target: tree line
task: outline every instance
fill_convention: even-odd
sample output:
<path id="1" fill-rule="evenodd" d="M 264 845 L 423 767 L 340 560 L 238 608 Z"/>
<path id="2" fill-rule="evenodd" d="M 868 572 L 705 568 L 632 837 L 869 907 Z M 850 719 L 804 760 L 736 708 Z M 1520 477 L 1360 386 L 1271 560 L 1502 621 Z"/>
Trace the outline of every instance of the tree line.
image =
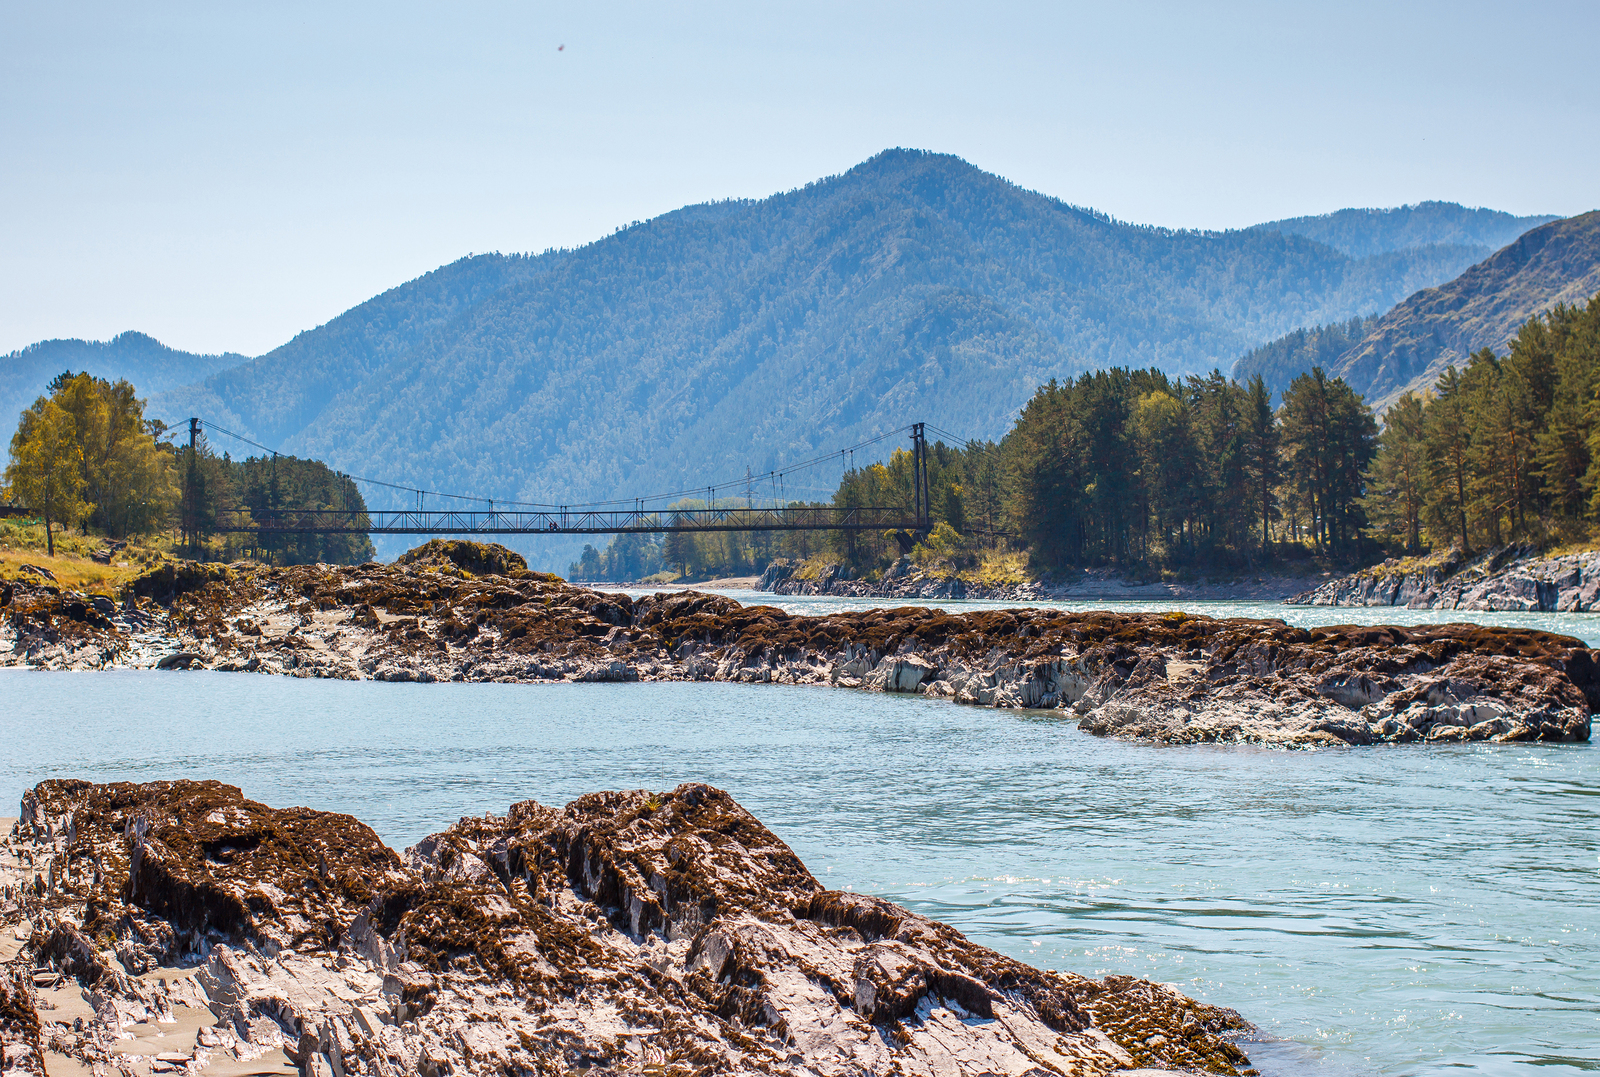
<path id="1" fill-rule="evenodd" d="M 253 531 L 221 532 L 222 525 L 245 526 L 331 507 L 366 511 L 355 482 L 317 461 L 277 455 L 238 461 L 214 453 L 201 434 L 193 449 L 171 443 L 165 423 L 144 417 L 144 404 L 132 384 L 68 371 L 52 379 L 43 395 L 21 413 L 5 474 L 5 496 L 40 517 L 45 527 L 47 552 L 54 557 L 57 527 L 76 527 L 117 539 L 174 531 L 192 556 L 227 559 L 248 555 L 276 563 L 355 563 L 373 557 L 373 547 L 366 535 L 280 535 Z"/>
<path id="2" fill-rule="evenodd" d="M 372 559 L 376 552 L 367 534 L 286 533 L 279 528 L 314 523 L 315 514 L 324 510 L 352 511 L 351 526 L 367 525 L 366 504 L 354 480 L 327 467 L 322 461 L 277 454 L 233 460 L 229 454 L 216 455 L 202 433 L 193 452 L 186 446 L 179 450 L 184 470 L 184 500 L 179 511 L 179 523 L 188 538 L 188 545 L 219 561 L 248 558 L 274 564 L 356 564 Z"/>
<path id="3" fill-rule="evenodd" d="M 1390 407 L 1364 504 L 1376 533 L 1408 552 L 1455 547 L 1467 551 L 1519 541 L 1541 545 L 1587 539 L 1600 514 L 1600 295 L 1596 295 L 1585 307 L 1563 305 L 1522 325 L 1503 358 L 1487 348 L 1471 356 L 1464 369 L 1448 368 L 1427 395 L 1406 394 Z"/>
<path id="4" fill-rule="evenodd" d="M 1331 556 L 1359 556 L 1364 536 L 1363 473 L 1374 457 L 1378 433 L 1370 411 L 1345 383 L 1316 369 L 1292 382 L 1276 414 L 1261 377 L 1242 387 L 1218 373 L 1181 379 L 1155 369 L 1112 368 L 1041 386 L 1000 442 L 932 443 L 927 458 L 931 527 L 914 552 L 971 568 L 986 551 L 1027 548 L 1036 567 L 1051 569 L 1104 564 L 1147 569 L 1256 564 L 1284 543 L 1308 545 Z M 656 542 L 621 535 L 602 551 L 589 547 L 568 572 L 576 579 L 638 579 L 633 567 L 669 568 L 689 576 L 758 573 L 772 557 L 835 559 L 864 574 L 885 567 L 906 550 L 907 536 L 892 531 L 672 534 Z M 834 508 L 911 505 L 915 469 L 911 452 L 897 449 L 888 460 L 847 471 L 831 501 Z"/>
<path id="5" fill-rule="evenodd" d="M 914 551 L 966 569 L 990 551 L 1026 549 L 1036 570 L 1111 565 L 1142 575 L 1171 570 L 1248 570 L 1278 559 L 1316 555 L 1347 565 L 1395 553 L 1585 539 L 1600 518 L 1600 301 L 1560 307 L 1523 325 L 1503 357 L 1484 349 L 1459 370 L 1452 367 L 1425 394 L 1406 394 L 1388 409 L 1382 434 L 1369 405 L 1348 385 L 1317 366 L 1290 379 L 1278 407 L 1260 373 L 1241 385 L 1219 373 L 1178 379 L 1155 369 L 1112 368 L 1041 386 L 1002 440 L 930 447 L 928 466 L 934 527 Z M 868 574 L 902 554 L 906 537 L 886 531 L 620 537 L 604 550 L 589 548 L 571 570 L 576 579 L 638 579 L 664 567 L 693 576 L 758 573 L 773 557 L 834 559 Z M 830 503 L 838 507 L 911 505 L 913 493 L 912 455 L 900 449 L 886 461 L 847 471 Z"/>

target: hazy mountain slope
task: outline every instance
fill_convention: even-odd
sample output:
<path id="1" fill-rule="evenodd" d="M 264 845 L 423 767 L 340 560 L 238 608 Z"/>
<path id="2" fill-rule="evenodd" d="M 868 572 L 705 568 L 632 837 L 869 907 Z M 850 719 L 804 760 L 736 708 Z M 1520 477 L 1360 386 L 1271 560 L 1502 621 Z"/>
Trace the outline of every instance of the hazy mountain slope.
<path id="1" fill-rule="evenodd" d="M 1380 319 L 1378 314 L 1328 325 L 1297 330 L 1248 352 L 1233 365 L 1230 376 L 1243 384 L 1259 374 L 1277 399 L 1297 376 L 1317 366 L 1331 370 L 1344 353 L 1358 344 Z"/>
<path id="2" fill-rule="evenodd" d="M 172 349 L 139 332 L 125 332 L 109 341 L 97 342 L 72 339 L 59 339 L 40 342 L 0 358 L 0 436 L 8 446 L 21 411 L 32 405 L 51 379 L 65 371 L 85 372 L 112 380 L 127 378 L 142 394 L 156 393 L 201 380 L 211 374 L 243 362 L 247 357 L 233 353 L 202 355 Z"/>
<path id="3" fill-rule="evenodd" d="M 688 206 L 577 249 L 528 258 L 491 255 L 461 260 L 376 297 L 265 355 L 154 395 L 149 412 L 176 423 L 195 413 L 285 450 L 316 456 L 355 473 L 510 499 L 559 503 L 690 486 L 776 466 L 922 419 L 974 436 L 999 436 L 1039 382 L 1106 365 L 1156 366 L 1177 374 L 1205 371 L 1292 329 L 1386 309 L 1402 297 L 1456 275 L 1479 255 L 1448 213 L 1416 218 L 1403 236 L 1428 242 L 1401 249 L 1368 236 L 1369 256 L 1356 258 L 1284 227 L 1212 233 L 1133 226 L 1019 188 L 951 156 L 896 149 L 840 175 L 765 199 Z M 1362 227 L 1390 227 L 1379 216 Z"/>
<path id="4" fill-rule="evenodd" d="M 155 396 L 150 410 L 172 416 L 199 414 L 274 446 L 304 427 L 338 395 L 435 334 L 450 332 L 453 323 L 510 284 L 542 274 L 562 256 L 555 252 L 539 256 L 489 254 L 464 258 L 385 292 L 265 354 L 210 376 L 203 383 Z"/>
<path id="5" fill-rule="evenodd" d="M 1449 364 L 1463 364 L 1468 356 L 1484 347 L 1502 351 L 1524 321 L 1561 303 L 1583 303 L 1600 290 L 1600 210 L 1553 222 L 1534 229 L 1445 285 L 1417 292 L 1384 316 L 1357 345 L 1342 356 L 1330 371 L 1342 377 L 1376 406 L 1385 406 L 1408 390 L 1428 388 Z"/>
<path id="6" fill-rule="evenodd" d="M 1504 246 L 1528 230 L 1556 219 L 1553 215 L 1515 216 L 1504 212 L 1481 208 L 1468 209 L 1456 203 L 1430 201 L 1388 209 L 1346 209 L 1327 214 L 1280 220 L 1253 226 L 1259 230 L 1306 236 L 1353 257 L 1362 258 L 1381 253 L 1438 245 L 1481 248 L 1480 258 Z"/>
<path id="7" fill-rule="evenodd" d="M 568 501 L 698 482 L 771 466 L 923 418 L 974 436 L 997 436 L 1039 381 L 1107 364 L 1155 365 L 1178 372 L 1205 370 L 1295 326 L 1388 306 L 1419 279 L 1436 281 L 1460 270 L 1464 254 L 1393 252 L 1358 261 L 1302 237 L 1262 231 L 1198 233 L 1131 226 L 1025 191 L 949 156 L 892 150 L 843 175 L 757 202 L 694 207 L 635 226 L 571 253 L 539 277 L 508 287 L 455 324 L 344 394 L 288 444 L 355 470 L 382 462 L 430 485 L 526 500 Z"/>

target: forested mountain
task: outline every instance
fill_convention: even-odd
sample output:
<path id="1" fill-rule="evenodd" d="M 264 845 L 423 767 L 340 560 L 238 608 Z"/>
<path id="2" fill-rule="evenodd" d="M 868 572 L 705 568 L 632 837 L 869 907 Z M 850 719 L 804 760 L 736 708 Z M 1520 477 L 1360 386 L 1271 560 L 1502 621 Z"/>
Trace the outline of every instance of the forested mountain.
<path id="1" fill-rule="evenodd" d="M 279 404 L 275 394 L 306 379 L 290 372 L 313 363 L 315 334 L 300 339 L 301 353 L 265 357 L 206 385 L 250 433 L 356 471 L 381 465 L 427 485 L 526 500 L 564 502 L 696 483 L 750 467 L 758 471 L 921 418 L 977 436 L 999 436 L 1040 382 L 1112 364 L 1155 366 L 1174 373 L 1197 372 L 1294 326 L 1385 308 L 1402 295 L 1459 271 L 1471 256 L 1439 246 L 1354 259 L 1300 236 L 1261 231 L 1201 233 L 1132 226 L 1025 191 L 949 156 L 892 150 L 845 174 L 764 200 L 693 207 L 634 226 L 576 251 L 536 261 L 535 272 L 460 314 L 387 363 L 369 363 L 299 431 L 288 431 L 312 394 Z"/>
<path id="2" fill-rule="evenodd" d="M 234 353 L 203 355 L 174 350 L 139 332 L 125 332 L 109 341 L 99 342 L 71 339 L 43 341 L 0 358 L 0 437 L 7 444 L 15 428 L 18 415 L 44 393 L 47 383 L 64 372 L 87 373 L 111 382 L 127 380 L 148 393 L 158 393 L 198 382 L 212 374 L 247 361 L 245 356 Z"/>
<path id="3" fill-rule="evenodd" d="M 1280 220 L 1253 226 L 1260 230 L 1305 236 L 1356 258 L 1394 251 L 1438 245 L 1480 248 L 1480 258 L 1509 243 L 1526 231 L 1556 219 L 1553 215 L 1518 216 L 1483 208 L 1469 209 L 1455 203 L 1427 201 L 1417 204 L 1386 209 L 1346 209 L 1326 214 Z"/>
<path id="4" fill-rule="evenodd" d="M 501 499 L 562 503 L 680 487 L 772 467 L 922 419 L 980 438 L 1003 434 L 1038 384 L 1113 365 L 1159 369 L 1173 376 L 1207 371 L 1288 330 L 1385 310 L 1405 295 L 1453 277 L 1480 255 L 1486 227 L 1513 227 L 1508 216 L 1425 203 L 1397 217 L 1358 213 L 1329 237 L 1368 253 L 1357 257 L 1294 231 L 1297 221 L 1217 234 L 1130 225 L 1020 188 L 948 155 L 894 149 L 846 173 L 765 199 L 692 206 L 624 229 L 577 250 L 526 257 L 470 257 L 390 291 L 269 353 L 151 399 L 150 413 L 177 423 L 194 413 L 280 449 L 323 458 L 343 470 Z M 575 549 L 550 551 L 563 567 Z"/>
<path id="5" fill-rule="evenodd" d="M 1468 357 L 1485 348 L 1503 353 L 1525 321 L 1560 304 L 1582 304 L 1600 288 L 1600 210 L 1558 221 L 1534 229 L 1449 283 L 1414 294 L 1385 315 L 1355 347 L 1345 353 L 1329 371 L 1343 378 L 1375 406 L 1386 406 L 1405 392 L 1430 389 L 1448 365 L 1464 366 Z"/>
<path id="6" fill-rule="evenodd" d="M 538 256 L 490 254 L 466 257 L 383 293 L 262 356 L 234 365 L 196 385 L 153 395 L 150 409 L 175 424 L 190 415 L 200 415 L 273 445 L 286 441 L 315 419 L 330 402 L 387 364 L 434 337 L 458 331 L 463 317 L 509 286 L 545 272 L 562 257 L 557 251 Z"/>
<path id="7" fill-rule="evenodd" d="M 1260 374 L 1275 402 L 1296 377 L 1316 367 L 1332 369 L 1341 356 L 1359 343 L 1380 318 L 1377 314 L 1318 327 L 1297 330 L 1248 352 L 1232 366 L 1231 376 L 1242 384 Z"/>
<path id="8" fill-rule="evenodd" d="M 1529 231 L 1450 282 L 1417 292 L 1384 315 L 1298 330 L 1245 353 L 1231 368 L 1232 376 L 1242 382 L 1260 373 L 1274 394 L 1280 394 L 1296 376 L 1319 366 L 1347 381 L 1373 405 L 1382 409 L 1406 391 L 1430 390 L 1447 365 L 1463 366 L 1469 356 L 1485 347 L 1503 353 L 1522 324 L 1562 303 L 1580 303 L 1600 285 L 1600 211 L 1572 218 L 1555 220 Z M 1327 218 L 1307 218 L 1314 222 L 1342 217 L 1334 213 Z M 1465 212 L 1504 217 L 1481 210 Z M 1343 211 L 1368 215 L 1374 211 Z"/>

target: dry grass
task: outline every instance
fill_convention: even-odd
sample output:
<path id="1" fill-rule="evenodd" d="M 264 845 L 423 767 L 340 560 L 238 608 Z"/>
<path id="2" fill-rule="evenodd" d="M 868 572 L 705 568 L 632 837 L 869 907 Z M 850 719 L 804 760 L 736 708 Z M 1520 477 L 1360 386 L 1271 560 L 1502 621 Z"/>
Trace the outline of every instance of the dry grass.
<path id="1" fill-rule="evenodd" d="M 1553 546 L 1546 551 L 1545 556 L 1553 558 L 1594 552 L 1600 548 L 1600 541 L 1591 532 L 1589 536 Z"/>
<path id="2" fill-rule="evenodd" d="M 819 555 L 815 555 L 803 561 L 793 574 L 792 578 L 798 580 L 814 580 L 820 578 L 826 568 L 836 563 L 838 559 L 834 557 Z"/>
<path id="3" fill-rule="evenodd" d="M 100 564 L 90 559 L 90 553 L 102 549 L 107 543 L 102 537 L 57 533 L 55 540 L 56 555 L 52 557 L 46 553 L 47 544 L 42 526 L 28 521 L 0 520 L 0 580 L 39 579 L 37 575 L 21 573 L 24 564 L 44 568 L 54 575 L 56 584 L 66 589 L 114 596 L 129 581 L 166 555 L 164 550 L 146 542 L 131 543 L 112 557 L 110 564 Z"/>
<path id="4" fill-rule="evenodd" d="M 1025 552 L 983 551 L 978 567 L 960 573 L 965 582 L 981 584 L 989 587 L 1014 586 L 1023 584 L 1031 578 L 1028 569 L 1030 556 Z"/>

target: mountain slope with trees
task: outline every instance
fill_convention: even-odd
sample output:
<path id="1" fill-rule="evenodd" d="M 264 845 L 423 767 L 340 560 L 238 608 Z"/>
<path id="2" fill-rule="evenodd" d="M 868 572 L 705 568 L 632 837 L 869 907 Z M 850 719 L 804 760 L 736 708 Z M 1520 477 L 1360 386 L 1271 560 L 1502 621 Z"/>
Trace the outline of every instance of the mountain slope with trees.
<path id="1" fill-rule="evenodd" d="M 1231 375 L 1236 381 L 1247 382 L 1259 374 L 1276 400 L 1295 378 L 1317 367 L 1330 370 L 1346 352 L 1360 343 L 1370 329 L 1378 323 L 1380 315 L 1371 315 L 1329 325 L 1297 330 L 1248 352 L 1233 364 Z"/>
<path id="2" fill-rule="evenodd" d="M 387 291 L 267 353 L 209 376 L 200 384 L 153 394 L 150 408 L 176 426 L 187 415 L 200 415 L 274 445 L 287 441 L 313 421 L 332 400 L 426 341 L 455 332 L 468 314 L 511 285 L 547 271 L 562 258 L 558 251 L 537 256 L 488 254 L 466 257 Z"/>
<path id="3" fill-rule="evenodd" d="M 1373 406 L 1386 406 L 1405 392 L 1429 389 L 1450 365 L 1460 366 L 1483 349 L 1504 352 L 1525 322 L 1561 304 L 1582 303 L 1600 288 L 1600 210 L 1537 227 L 1449 283 L 1414 294 L 1383 317 L 1357 346 L 1341 357 L 1332 369 L 1364 395 Z"/>
<path id="4" fill-rule="evenodd" d="M 432 487 L 547 503 L 666 489 L 750 468 L 758 472 L 922 418 L 978 436 L 999 436 L 1039 383 L 1108 365 L 1153 366 L 1172 374 L 1193 373 L 1296 325 L 1383 308 L 1416 287 L 1459 271 L 1473 255 L 1464 248 L 1431 247 L 1355 259 L 1300 236 L 1263 231 L 1200 233 L 1132 226 L 1018 188 L 952 157 L 893 150 L 839 176 L 757 202 L 724 203 L 667 214 L 551 260 L 541 273 L 504 289 L 343 392 L 283 445 L 359 470 L 378 461 Z M 274 392 L 230 375 L 210 381 L 222 403 Z M 256 376 L 274 378 L 274 363 L 259 362 Z"/>

